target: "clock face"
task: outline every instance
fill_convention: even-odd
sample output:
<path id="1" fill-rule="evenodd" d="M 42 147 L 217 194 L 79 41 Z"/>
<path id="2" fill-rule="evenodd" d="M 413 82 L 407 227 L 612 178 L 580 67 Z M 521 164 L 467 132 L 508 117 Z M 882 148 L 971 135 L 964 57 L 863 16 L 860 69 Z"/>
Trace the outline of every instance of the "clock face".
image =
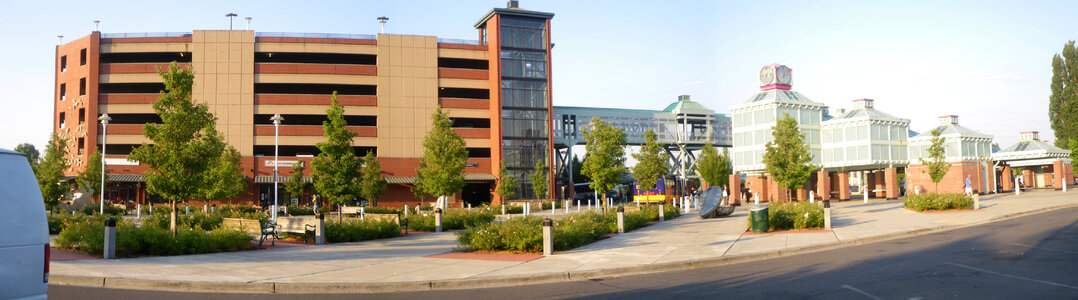
<path id="1" fill-rule="evenodd" d="M 791 77 L 791 71 L 788 67 L 784 66 L 780 66 L 776 71 L 776 76 L 779 84 L 788 85 L 790 85 Z"/>
<path id="2" fill-rule="evenodd" d="M 775 76 L 774 69 L 769 66 L 766 66 L 760 70 L 760 84 L 763 85 L 767 85 L 771 84 Z"/>

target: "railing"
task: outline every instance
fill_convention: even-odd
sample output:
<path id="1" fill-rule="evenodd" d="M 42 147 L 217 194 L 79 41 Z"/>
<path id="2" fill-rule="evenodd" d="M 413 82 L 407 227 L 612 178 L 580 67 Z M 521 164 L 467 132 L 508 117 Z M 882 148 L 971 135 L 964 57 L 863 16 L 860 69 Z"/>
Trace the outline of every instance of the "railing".
<path id="1" fill-rule="evenodd" d="M 476 45 L 482 45 L 479 40 L 454 39 L 438 38 L 437 42 L 440 43 L 455 44 Z"/>
<path id="2" fill-rule="evenodd" d="M 376 35 L 364 34 L 346 34 L 324 33 L 303 33 L 281 32 L 255 32 L 255 37 L 280 37 L 303 38 L 319 38 L 342 39 L 376 39 Z"/>
<path id="3" fill-rule="evenodd" d="M 102 33 L 101 38 L 139 38 L 162 37 L 191 37 L 193 33 L 187 32 L 145 32 L 141 33 Z"/>

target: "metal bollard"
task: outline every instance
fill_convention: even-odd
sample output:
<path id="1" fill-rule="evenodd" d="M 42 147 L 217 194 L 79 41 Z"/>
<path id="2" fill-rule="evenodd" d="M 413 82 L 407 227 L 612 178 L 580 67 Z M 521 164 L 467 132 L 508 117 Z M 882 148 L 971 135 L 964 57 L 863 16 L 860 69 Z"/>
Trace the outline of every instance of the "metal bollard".
<path id="1" fill-rule="evenodd" d="M 980 208 L 980 199 L 979 194 L 975 193 L 974 192 L 972 196 L 973 200 L 973 209 L 975 210 L 979 210 Z"/>
<path id="2" fill-rule="evenodd" d="M 578 200 L 576 202 L 576 206 L 578 213 L 581 209 L 581 202 L 582 201 Z"/>
<path id="3" fill-rule="evenodd" d="M 442 232 L 442 209 L 440 208 L 436 208 L 434 212 L 435 214 L 435 226 L 436 232 Z"/>
<path id="4" fill-rule="evenodd" d="M 189 205 L 185 205 L 185 214 L 190 214 L 190 207 Z"/>
<path id="5" fill-rule="evenodd" d="M 318 214 L 318 225 L 315 232 L 315 244 L 320 245 L 325 244 L 324 232 L 325 218 L 324 220 L 325 214 Z"/>
<path id="6" fill-rule="evenodd" d="M 362 207 L 361 205 L 359 212 L 361 221 L 365 219 L 365 207 Z"/>
<path id="7" fill-rule="evenodd" d="M 1016 196 L 1020 195 L 1021 191 L 1021 186 L 1019 185 L 1019 181 L 1017 177 L 1016 176 L 1015 183 L 1015 194 Z"/>
<path id="8" fill-rule="evenodd" d="M 588 210 L 591 210 L 592 208 L 592 201 L 590 198 L 588 201 Z"/>
<path id="9" fill-rule="evenodd" d="M 863 190 L 863 201 L 864 203 L 868 203 L 869 195 L 869 190 L 866 186 Z"/>
<path id="10" fill-rule="evenodd" d="M 504 202 L 501 206 L 501 214 L 504 215 L 506 214 L 506 208 Z"/>
<path id="11" fill-rule="evenodd" d="M 552 215 L 556 215 L 557 208 L 556 207 L 557 201 L 555 200 L 551 202 L 552 206 Z"/>
<path id="12" fill-rule="evenodd" d="M 472 207 L 471 203 L 468 203 L 467 205 L 467 209 L 470 210 L 472 209 Z"/>
<path id="13" fill-rule="evenodd" d="M 619 206 L 616 211 L 617 219 L 617 230 L 619 234 L 623 233 L 625 232 L 624 225 L 624 208 L 621 206 Z"/>
<path id="14" fill-rule="evenodd" d="M 665 206 L 665 202 L 664 200 L 660 200 L 659 202 L 658 213 L 659 221 L 661 222 L 665 221 L 664 211 Z"/>
<path id="15" fill-rule="evenodd" d="M 564 200 L 565 204 L 562 206 L 564 206 L 564 210 L 567 215 L 569 212 L 570 200 Z"/>
<path id="16" fill-rule="evenodd" d="M 115 259 L 116 230 L 116 219 L 111 217 L 110 217 L 105 220 L 104 243 L 104 254 L 103 252 L 104 259 Z"/>
<path id="17" fill-rule="evenodd" d="M 829 200 L 825 200 L 823 201 L 824 205 L 824 215 L 825 229 L 829 230 L 832 228 L 831 221 L 831 211 L 830 202 Z"/>
<path id="18" fill-rule="evenodd" d="M 814 191 L 809 191 L 808 195 L 810 203 L 814 203 Z"/>
<path id="19" fill-rule="evenodd" d="M 544 256 L 551 256 L 553 253 L 553 231 L 552 229 L 553 225 L 553 221 L 548 218 L 543 220 L 542 224 L 543 228 L 543 252 Z"/>
<path id="20" fill-rule="evenodd" d="M 408 205 L 404 205 L 404 217 L 407 218 L 409 213 L 409 207 Z"/>
<path id="21" fill-rule="evenodd" d="M 203 211 L 203 213 L 208 213 L 208 204 L 204 204 Z"/>
<path id="22" fill-rule="evenodd" d="M 141 218 L 141 204 L 136 204 L 137 218 Z"/>

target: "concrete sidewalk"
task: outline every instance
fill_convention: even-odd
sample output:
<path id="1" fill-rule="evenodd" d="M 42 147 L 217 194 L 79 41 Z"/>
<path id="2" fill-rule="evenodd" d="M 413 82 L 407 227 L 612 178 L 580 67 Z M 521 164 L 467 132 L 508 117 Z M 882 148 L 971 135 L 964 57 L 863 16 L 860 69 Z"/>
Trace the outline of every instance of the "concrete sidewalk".
<path id="1" fill-rule="evenodd" d="M 514 285 L 617 276 L 725 264 L 814 251 L 983 223 L 1051 209 L 1078 205 L 1078 194 L 1046 191 L 1025 193 L 1017 197 L 1012 194 L 986 196 L 982 198 L 981 210 L 937 213 L 918 213 L 904 209 L 900 201 L 873 200 L 866 204 L 858 200 L 833 203 L 833 230 L 795 233 L 746 234 L 747 212 L 742 207 L 729 217 L 703 220 L 691 214 L 551 256 L 524 262 L 437 258 L 427 256 L 449 252 L 457 245 L 453 233 L 433 233 L 383 240 L 318 246 L 166 257 L 152 257 L 112 260 L 82 260 L 53 262 L 51 266 L 51 283 L 118 288 L 224 292 L 313 292 L 317 293 L 401 291 Z"/>

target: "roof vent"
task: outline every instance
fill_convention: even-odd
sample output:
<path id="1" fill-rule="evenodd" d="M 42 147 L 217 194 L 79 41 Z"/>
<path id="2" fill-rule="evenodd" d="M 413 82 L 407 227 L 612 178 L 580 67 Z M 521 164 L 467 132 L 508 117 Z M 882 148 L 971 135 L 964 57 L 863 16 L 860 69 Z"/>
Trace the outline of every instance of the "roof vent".
<path id="1" fill-rule="evenodd" d="M 872 99 L 856 99 L 858 100 L 853 100 L 855 109 L 870 108 L 874 108 L 873 104 L 874 100 Z"/>
<path id="2" fill-rule="evenodd" d="M 690 99 L 690 95 L 679 95 L 678 97 L 678 101 L 689 101 Z"/>
<path id="3" fill-rule="evenodd" d="M 1039 132 L 1037 131 L 1029 131 L 1025 132 L 1021 132 L 1018 138 L 1022 141 L 1039 141 Z"/>
<path id="4" fill-rule="evenodd" d="M 956 115 L 947 115 L 945 116 L 940 116 L 939 119 L 939 124 L 942 125 L 947 125 L 958 124 L 958 116 Z"/>
<path id="5" fill-rule="evenodd" d="M 515 0 L 509 0 L 507 4 L 507 8 L 519 8 L 519 1 Z"/>

